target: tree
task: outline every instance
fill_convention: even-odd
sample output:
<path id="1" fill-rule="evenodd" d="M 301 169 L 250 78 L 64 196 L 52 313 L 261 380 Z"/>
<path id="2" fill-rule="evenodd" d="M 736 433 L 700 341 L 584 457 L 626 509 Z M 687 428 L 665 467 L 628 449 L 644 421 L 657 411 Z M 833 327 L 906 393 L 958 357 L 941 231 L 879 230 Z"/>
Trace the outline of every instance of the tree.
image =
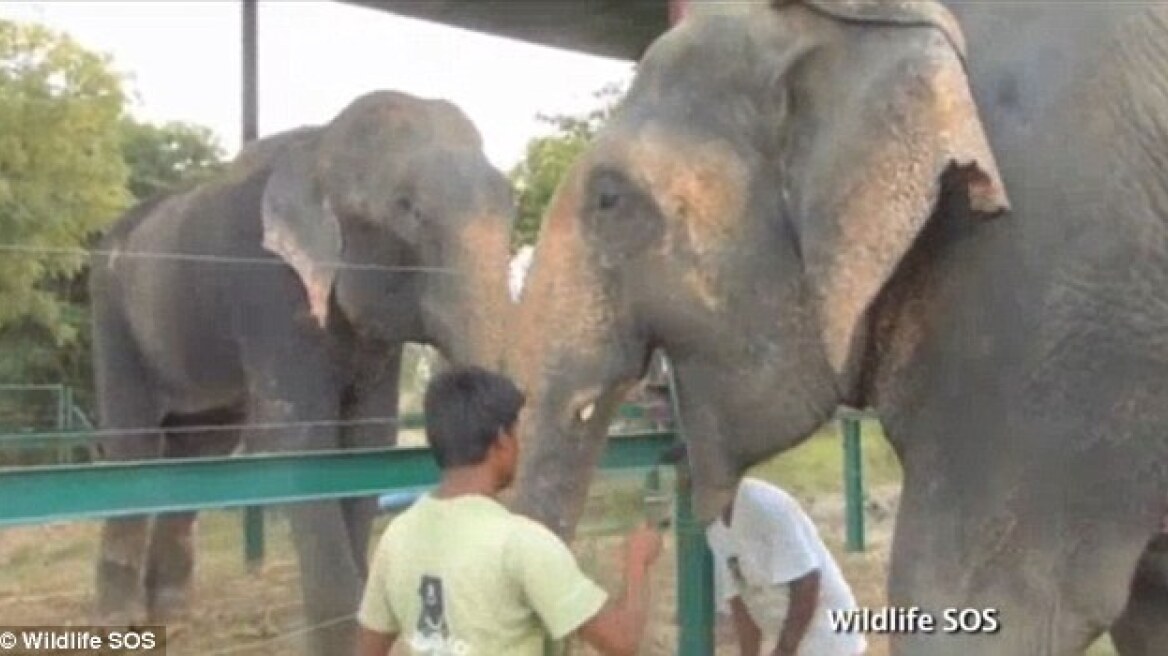
<path id="1" fill-rule="evenodd" d="M 200 182 L 223 170 L 223 150 L 213 132 L 206 127 L 179 122 L 170 122 L 160 125 L 140 122 L 128 117 L 121 122 L 123 159 L 129 168 L 128 189 L 136 200 L 141 201 L 163 192 L 171 191 L 181 186 Z"/>
<path id="2" fill-rule="evenodd" d="M 120 78 L 112 71 L 107 58 L 86 50 L 66 35 L 38 26 L 0 20 L 0 381 L 27 382 L 30 371 L 63 379 L 75 364 L 68 356 L 83 338 L 87 313 L 67 298 L 71 281 L 82 269 L 87 259 L 83 250 L 88 237 L 112 221 L 130 199 L 125 187 L 126 167 L 122 159 L 119 121 L 126 104 Z"/>
<path id="3" fill-rule="evenodd" d="M 125 100 L 119 77 L 110 70 L 108 59 L 87 51 L 65 35 L 37 26 L 0 21 L 0 174 L 0 241 L 6 249 L 0 261 L 0 330 L 25 320 L 48 332 L 57 344 L 68 344 L 77 334 L 65 316 L 67 310 L 55 293 L 54 282 L 71 278 L 84 265 L 85 254 L 78 252 L 89 235 L 107 225 L 130 200 L 125 188 L 126 168 L 122 158 L 119 125 Z"/>
<path id="4" fill-rule="evenodd" d="M 543 215 L 563 177 L 616 107 L 625 92 L 623 85 L 612 83 L 592 94 L 599 104 L 597 108 L 580 115 L 537 115 L 538 120 L 553 126 L 554 133 L 529 140 L 523 160 L 510 172 L 509 176 L 518 193 L 518 207 L 514 242 L 516 247 L 534 244 Z"/>
<path id="5" fill-rule="evenodd" d="M 126 95 L 107 58 L 84 49 L 66 35 L 38 26 L 0 20 L 0 383 L 62 383 L 78 389 L 78 399 L 86 406 L 92 382 L 86 250 L 131 202 L 204 178 L 220 167 L 222 150 L 207 128 L 173 122 L 158 126 L 136 121 L 126 115 Z M 28 398 L 0 398 L 0 425 L 37 425 L 44 416 Z"/>

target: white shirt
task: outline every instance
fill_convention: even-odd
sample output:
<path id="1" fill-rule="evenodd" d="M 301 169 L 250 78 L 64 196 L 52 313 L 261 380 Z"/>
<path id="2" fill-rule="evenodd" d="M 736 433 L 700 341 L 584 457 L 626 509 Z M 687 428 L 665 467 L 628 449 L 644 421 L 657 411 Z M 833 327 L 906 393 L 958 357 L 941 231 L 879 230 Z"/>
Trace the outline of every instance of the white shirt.
<path id="1" fill-rule="evenodd" d="M 729 527 L 720 517 L 707 528 L 707 538 L 714 557 L 715 591 L 721 612 L 729 612 L 728 601 L 739 596 L 765 638 L 764 649 L 772 647 L 777 639 L 787 613 L 790 583 L 816 570 L 820 573 L 818 606 L 798 651 L 799 656 L 852 656 L 863 654 L 868 645 L 861 633 L 837 633 L 832 630 L 828 615 L 830 609 L 856 608 L 855 599 L 837 564 L 822 541 L 814 524 L 794 499 L 784 491 L 763 481 L 747 478 L 739 485 Z"/>

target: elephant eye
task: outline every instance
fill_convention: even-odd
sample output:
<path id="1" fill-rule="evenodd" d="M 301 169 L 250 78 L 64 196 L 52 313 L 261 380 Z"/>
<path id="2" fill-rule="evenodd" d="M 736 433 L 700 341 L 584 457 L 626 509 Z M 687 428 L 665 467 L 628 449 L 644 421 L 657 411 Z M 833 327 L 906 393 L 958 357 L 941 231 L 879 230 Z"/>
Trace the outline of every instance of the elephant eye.
<path id="1" fill-rule="evenodd" d="M 403 196 L 397 198 L 395 202 L 395 206 L 397 210 L 403 213 L 408 213 L 414 211 L 414 203 L 409 197 Z"/>
<path id="2" fill-rule="evenodd" d="M 598 198 L 598 209 L 606 211 L 614 209 L 618 206 L 621 198 L 620 194 L 614 191 L 605 190 L 600 192 Z"/>
<path id="3" fill-rule="evenodd" d="M 592 200 L 595 209 L 602 212 L 610 212 L 618 208 L 622 203 L 626 185 L 622 176 L 617 171 L 599 170 L 592 182 L 593 195 Z"/>

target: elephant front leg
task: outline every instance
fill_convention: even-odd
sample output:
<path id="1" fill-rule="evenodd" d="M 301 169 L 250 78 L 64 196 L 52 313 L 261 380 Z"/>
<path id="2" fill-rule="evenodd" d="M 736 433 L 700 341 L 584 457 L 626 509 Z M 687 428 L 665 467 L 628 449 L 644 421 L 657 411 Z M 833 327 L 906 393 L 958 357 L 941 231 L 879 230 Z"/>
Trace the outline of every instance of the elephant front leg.
<path id="1" fill-rule="evenodd" d="M 903 609 L 918 607 L 936 621 L 931 630 L 901 627 L 890 634 L 891 653 L 897 656 L 1078 656 L 1120 614 L 1135 553 L 1112 533 L 1115 525 L 1099 522 L 1074 528 L 1060 526 L 1057 507 L 1046 513 L 1017 509 L 1000 498 L 988 503 L 954 503 L 935 489 L 927 493 L 906 486 L 898 518 L 889 585 L 889 606 Z"/>
<path id="2" fill-rule="evenodd" d="M 399 382 L 401 374 L 402 347 L 398 346 L 386 353 L 371 354 L 368 360 L 378 365 L 354 383 L 342 410 L 345 423 L 342 432 L 342 447 L 349 449 L 382 448 L 396 444 L 398 430 Z M 377 513 L 377 501 L 375 497 L 346 498 L 342 503 L 348 528 L 353 557 L 363 578 L 367 575 L 367 559 L 372 525 Z"/>
<path id="3" fill-rule="evenodd" d="M 354 653 L 356 626 L 355 617 L 363 583 L 359 567 L 353 556 L 343 504 L 337 499 L 294 504 L 286 507 L 293 542 L 297 551 L 306 628 L 307 653 L 317 656 L 333 656 Z M 336 450 L 339 446 L 338 418 L 339 395 L 334 388 L 302 373 L 289 376 L 270 376 L 280 385 L 262 389 L 256 396 L 246 440 L 250 451 L 285 452 Z"/>

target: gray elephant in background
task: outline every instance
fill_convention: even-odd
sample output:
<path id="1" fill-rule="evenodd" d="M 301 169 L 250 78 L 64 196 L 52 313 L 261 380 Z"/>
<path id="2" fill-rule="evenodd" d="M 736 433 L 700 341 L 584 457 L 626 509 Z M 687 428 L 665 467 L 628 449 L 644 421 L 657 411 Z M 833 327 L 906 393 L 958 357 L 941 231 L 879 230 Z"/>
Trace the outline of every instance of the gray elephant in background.
<path id="1" fill-rule="evenodd" d="M 893 550 L 887 602 L 936 614 L 937 631 L 891 635 L 893 654 L 916 656 L 1064 656 L 1080 652 L 1107 629 L 1123 656 L 1168 654 L 1168 594 L 1163 560 L 1153 556 L 1168 501 L 1168 4 L 1059 1 L 1032 3 L 807 0 L 766 3 L 692 2 L 690 15 L 650 47 L 622 104 L 563 182 L 544 218 L 507 363 L 529 393 L 515 504 L 567 536 L 574 530 L 613 410 L 658 346 L 666 351 L 675 375 L 699 513 L 709 520 L 722 508 L 745 469 L 808 438 L 842 404 L 876 409 L 905 472 Z M 946 609 L 997 610 L 998 631 L 946 633 L 942 613 Z"/>
<path id="2" fill-rule="evenodd" d="M 512 211 L 511 185 L 484 157 L 480 134 L 464 114 L 451 103 L 382 90 L 358 98 L 327 125 L 280 134 L 249 145 L 225 174 L 190 191 L 153 199 L 133 209 L 107 233 L 91 263 L 96 382 L 105 456 L 115 460 L 226 454 L 242 442 L 251 452 L 326 450 L 390 445 L 395 441 L 400 360 L 404 342 L 432 344 L 453 362 L 492 365 L 498 361 L 501 322 L 509 302 L 507 272 Z M 366 553 L 375 506 L 371 498 L 289 505 L 292 536 L 298 552 L 307 624 L 324 626 L 310 633 L 311 652 L 323 656 L 352 653 L 355 612 L 366 571 Z M 184 606 L 193 565 L 191 534 L 194 512 L 108 521 L 104 526 L 97 570 L 97 605 L 100 616 L 126 619 L 145 610 L 152 620 L 162 620 Z"/>

